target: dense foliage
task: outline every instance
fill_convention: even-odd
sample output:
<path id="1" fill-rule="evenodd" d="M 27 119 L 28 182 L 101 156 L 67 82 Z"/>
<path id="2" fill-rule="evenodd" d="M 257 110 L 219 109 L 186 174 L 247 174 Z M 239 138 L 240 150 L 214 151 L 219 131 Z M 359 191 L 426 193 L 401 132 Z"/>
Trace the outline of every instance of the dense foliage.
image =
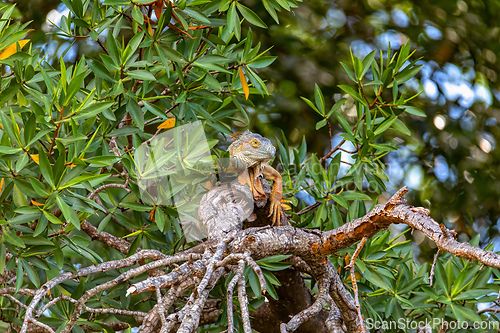
<path id="1" fill-rule="evenodd" d="M 96 1 L 64 0 L 67 11 L 57 28 L 57 37 L 71 42 L 56 61 L 27 41 L 29 24 L 10 19 L 15 7 L 5 5 L 2 10 L 0 45 L 2 72 L 0 100 L 0 202 L 1 218 L 0 271 L 3 286 L 37 288 L 60 273 L 130 255 L 140 248 L 157 249 L 169 255 L 197 244 L 186 241 L 174 207 L 150 205 L 144 202 L 139 189 L 133 151 L 146 141 L 171 128 L 199 120 L 203 125 L 214 156 L 226 156 L 227 139 L 236 129 L 248 127 L 256 115 L 265 114 L 259 106 L 277 84 L 283 85 L 274 102 L 279 103 L 280 93 L 296 100 L 300 95 L 285 91 L 288 80 L 267 80 L 278 52 L 264 48 L 255 36 L 255 29 L 265 29 L 281 17 L 278 11 L 294 9 L 298 4 L 292 0 L 265 0 L 254 6 L 236 1 L 181 1 L 163 6 L 163 2 L 115 0 Z M 284 205 L 293 225 L 302 228 L 330 230 L 359 217 L 387 190 L 388 179 L 383 158 L 398 148 L 395 136 L 412 136 L 415 130 L 410 123 L 428 114 L 413 106 L 421 89 L 413 87 L 411 81 L 422 68 L 412 50 L 411 41 L 364 54 L 348 53 L 339 63 L 344 75 L 336 88 L 323 89 L 309 81 L 310 98 L 304 97 L 302 103 L 309 108 L 299 114 L 302 119 L 312 119 L 328 154 L 314 154 L 307 141 L 320 145 L 308 135 L 290 138 L 291 128 L 301 123 L 297 118 L 283 126 L 283 134 L 277 142 L 279 156 L 275 161 L 283 175 L 284 195 L 291 202 Z M 415 263 L 408 229 L 398 233 L 384 232 L 367 241 L 356 263 L 360 299 L 365 319 L 389 321 L 423 321 L 438 318 L 451 322 L 498 321 L 494 312 L 479 313 L 479 304 L 497 300 L 499 270 L 443 255 L 436 261 L 433 286 L 429 286 L 430 265 Z M 135 309 L 147 312 L 156 302 L 155 294 L 125 296 L 126 287 L 118 286 L 91 299 L 91 307 Z M 78 299 L 85 291 L 115 277 L 119 273 L 112 271 L 61 284 L 46 296 L 47 300 L 62 294 Z M 82 226 L 85 222 L 131 243 L 125 253 L 91 238 Z M 52 327 L 63 326 L 71 315 L 73 305 L 63 301 L 51 306 L 41 321 Z M 280 256 L 259 261 L 267 280 L 269 297 L 277 297 L 274 288 L 281 284 L 271 272 L 288 268 Z M 119 320 L 138 326 L 133 317 L 106 314 L 86 315 L 77 324 L 112 331 L 105 322 Z M 24 309 L 9 298 L 0 297 L 0 320 L 20 326 Z M 255 273 L 247 267 L 246 275 L 251 304 L 255 308 L 264 303 Z M 349 248 L 331 257 L 342 279 L 350 285 L 349 272 L 343 268 L 355 249 Z M 85 48 L 73 49 L 73 42 L 84 40 L 101 50 L 85 55 Z M 223 312 L 210 329 L 223 332 L 228 321 Z M 212 291 L 212 297 L 224 299 L 227 285 L 221 284 Z M 351 146 L 331 146 L 336 133 Z M 16 296 L 22 303 L 29 303 L 29 296 Z M 440 216 L 440 207 L 432 207 L 431 214 Z M 311 291 L 317 291 L 314 280 L 308 279 Z M 429 151 L 417 145 L 424 155 Z"/>
<path id="2" fill-rule="evenodd" d="M 307 112 L 308 106 L 300 101 L 300 96 L 313 98 L 315 82 L 321 87 L 327 99 L 333 99 L 343 92 L 337 87 L 349 80 L 339 62 L 349 58 L 350 49 L 359 57 L 363 57 L 374 49 L 387 50 L 389 43 L 396 49 L 410 39 L 423 68 L 420 73 L 404 88 L 411 93 L 423 91 L 412 103 L 426 112 L 427 118 L 408 117 L 405 123 L 412 132 L 412 136 L 398 135 L 401 150 L 389 154 L 384 160 L 391 170 L 390 188 L 396 189 L 403 185 L 411 186 L 412 202 L 431 209 L 437 208 L 434 217 L 458 231 L 462 240 L 471 239 L 476 233 L 480 233 L 483 246 L 498 237 L 496 223 L 500 217 L 498 201 L 499 157 L 497 148 L 500 137 L 498 129 L 500 70 L 498 58 L 500 30 L 497 18 L 500 12 L 498 1 L 334 1 L 314 0 L 301 3 L 292 13 L 280 15 L 280 25 L 258 35 L 264 46 L 273 46 L 273 53 L 279 59 L 262 75 L 272 87 L 273 101 L 258 101 L 259 114 L 252 119 L 261 130 L 274 135 L 276 127 L 284 128 L 286 135 L 293 144 L 300 144 L 303 133 L 313 151 L 322 152 L 326 149 L 327 131 L 308 136 L 319 117 Z M 425 258 L 431 261 L 432 245 L 425 241 L 420 244 Z M 268 25 L 273 22 L 257 4 L 256 10 Z M 337 135 L 340 128 L 333 126 L 333 133 Z"/>

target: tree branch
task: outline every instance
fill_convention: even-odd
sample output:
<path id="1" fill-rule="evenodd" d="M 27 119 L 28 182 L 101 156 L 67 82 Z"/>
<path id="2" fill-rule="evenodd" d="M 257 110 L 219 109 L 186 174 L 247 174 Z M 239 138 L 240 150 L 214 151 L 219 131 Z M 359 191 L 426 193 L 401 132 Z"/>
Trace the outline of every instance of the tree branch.
<path id="1" fill-rule="evenodd" d="M 75 272 L 64 273 L 46 283 L 37 290 L 21 289 L 16 293 L 31 296 L 32 300 L 26 308 L 21 333 L 36 326 L 36 330 L 55 331 L 37 320 L 41 311 L 50 305 L 39 308 L 38 304 L 48 291 L 64 281 L 76 279 L 89 275 L 133 266 L 148 259 L 153 261 L 136 268 L 130 268 L 114 279 L 88 290 L 79 300 L 60 298 L 46 304 L 54 304 L 58 301 L 65 300 L 75 303 L 75 309 L 63 332 L 69 332 L 83 311 L 101 313 L 142 316 L 152 323 L 140 332 L 154 332 L 160 320 L 160 312 L 165 313 L 186 289 L 194 289 L 183 307 L 163 320 L 163 328 L 171 329 L 180 324 L 179 332 L 192 332 L 200 323 L 202 311 L 208 300 L 208 295 L 221 276 L 226 275 L 238 261 L 236 276 L 230 283 L 231 291 L 238 285 L 238 295 L 245 331 L 250 332 L 250 318 L 244 280 L 241 270 L 247 262 L 260 277 L 261 273 L 254 260 L 278 254 L 294 254 L 291 259 L 297 269 L 296 273 L 300 276 L 300 271 L 310 274 L 318 281 L 319 295 L 315 301 L 305 306 L 282 326 L 282 332 L 292 332 L 312 319 L 317 314 L 325 312 L 324 305 L 330 301 L 330 315 L 322 322 L 333 331 L 340 332 L 339 314 L 347 332 L 359 332 L 363 325 L 355 300 L 345 287 L 332 264 L 327 260 L 327 256 L 352 245 L 362 239 L 367 239 L 391 224 L 403 223 L 422 232 L 436 242 L 439 250 L 445 250 L 459 257 L 470 260 L 474 259 L 488 266 L 500 268 L 500 256 L 492 252 L 473 247 L 469 244 L 456 241 L 454 232 L 435 222 L 428 214 L 427 209 L 411 207 L 401 198 L 408 190 L 403 187 L 385 204 L 377 205 L 371 212 L 334 230 L 324 232 L 294 228 L 290 226 L 252 228 L 230 232 L 224 240 L 210 241 L 201 246 L 170 256 L 151 250 L 141 250 L 130 257 L 80 269 Z M 173 286 L 165 295 L 158 298 L 161 306 L 155 306 L 148 314 L 118 309 L 93 309 L 84 304 L 94 295 L 153 269 L 181 262 L 185 262 L 166 275 L 147 279 L 132 285 L 128 292 L 136 293 L 168 286 Z M 15 288 L 0 288 L 0 295 L 15 294 Z M 265 279 L 261 286 L 265 290 Z M 211 311 L 213 317 L 219 313 Z M 228 305 L 233 306 L 228 299 Z"/>

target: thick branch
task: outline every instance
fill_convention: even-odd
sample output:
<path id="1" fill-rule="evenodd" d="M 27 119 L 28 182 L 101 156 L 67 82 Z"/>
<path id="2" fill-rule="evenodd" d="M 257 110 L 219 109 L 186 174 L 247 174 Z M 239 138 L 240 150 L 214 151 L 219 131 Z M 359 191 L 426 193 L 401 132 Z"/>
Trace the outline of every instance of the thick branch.
<path id="1" fill-rule="evenodd" d="M 500 256 L 492 252 L 473 247 L 468 243 L 463 243 L 456 241 L 454 232 L 439 224 L 430 217 L 427 210 L 409 205 L 401 198 L 407 191 L 406 187 L 399 191 L 385 204 L 379 204 L 365 216 L 352 221 L 334 230 L 323 232 L 313 230 L 299 229 L 291 227 L 257 228 L 250 228 L 238 233 L 228 247 L 229 252 L 241 252 L 250 251 L 254 260 L 278 254 L 294 254 L 307 261 L 317 259 L 329 255 L 353 245 L 364 237 L 370 238 L 379 231 L 385 229 L 390 225 L 403 223 L 422 232 L 434 241 L 439 249 L 447 251 L 461 258 L 469 260 L 476 260 L 488 266 L 500 269 Z"/>

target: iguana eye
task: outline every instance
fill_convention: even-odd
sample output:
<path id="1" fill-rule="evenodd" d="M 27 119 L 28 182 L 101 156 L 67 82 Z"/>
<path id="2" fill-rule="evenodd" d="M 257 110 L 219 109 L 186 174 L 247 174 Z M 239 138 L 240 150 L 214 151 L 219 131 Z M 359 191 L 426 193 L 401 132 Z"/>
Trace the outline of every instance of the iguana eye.
<path id="1" fill-rule="evenodd" d="M 251 139 L 250 143 L 252 147 L 257 148 L 260 146 L 260 141 L 256 139 Z"/>

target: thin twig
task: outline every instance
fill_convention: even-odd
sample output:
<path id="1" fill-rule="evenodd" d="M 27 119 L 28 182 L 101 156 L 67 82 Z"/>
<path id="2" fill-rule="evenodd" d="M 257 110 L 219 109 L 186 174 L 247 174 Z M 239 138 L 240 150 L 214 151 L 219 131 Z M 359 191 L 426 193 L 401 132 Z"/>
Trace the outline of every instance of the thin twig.
<path id="1" fill-rule="evenodd" d="M 62 122 L 59 122 L 63 119 L 63 115 L 65 107 L 64 105 L 60 110 L 59 121 L 56 125 L 56 127 L 53 139 L 51 142 L 51 144 L 48 152 L 48 156 L 50 156 L 54 147 L 60 128 Z"/>
<path id="2" fill-rule="evenodd" d="M 165 314 L 165 310 L 161 293 L 161 290 L 158 286 L 156 289 L 157 301 L 158 307 L 158 311 L 162 325 L 161 332 L 164 332 L 166 329 L 167 324 Z"/>
<path id="3" fill-rule="evenodd" d="M 332 134 L 331 123 L 327 120 L 329 135 L 329 142 L 330 150 L 333 150 L 332 139 Z"/>
<path id="4" fill-rule="evenodd" d="M 167 115 L 176 107 L 181 103 L 176 103 L 169 108 L 170 109 L 165 110 L 165 114 Z M 145 122 L 145 126 L 155 121 L 162 119 L 163 118 L 157 117 L 153 118 Z"/>
<path id="5" fill-rule="evenodd" d="M 438 249 L 435 255 L 433 263 L 431 269 L 429 279 L 429 284 L 431 288 L 433 284 L 433 279 L 435 266 L 437 262 L 438 257 L 440 253 L 440 249 Z M 500 294 L 499 292 L 499 296 L 500 298 Z"/>
<path id="6" fill-rule="evenodd" d="M 342 145 L 346 142 L 346 139 L 343 139 L 337 146 L 329 151 L 326 155 L 319 159 L 320 164 L 321 164 L 334 153 L 338 150 L 340 150 Z M 358 123 L 353 127 L 352 132 L 355 133 L 357 126 L 361 121 L 365 118 L 366 114 L 362 114 L 364 115 L 360 118 Z M 355 152 L 358 151 L 359 151 L 360 147 L 358 147 Z M 351 164 L 346 162 L 345 162 L 347 164 Z"/>
<path id="7" fill-rule="evenodd" d="M 32 318 L 28 321 L 31 323 L 42 328 L 43 329 L 47 332 L 51 333 L 55 333 L 53 329 L 47 325 L 40 322 L 41 321 L 36 320 L 33 318 Z"/>
<path id="8" fill-rule="evenodd" d="M 243 273 L 245 266 L 245 261 L 241 260 L 238 265 L 238 270 L 240 274 L 238 282 L 238 298 L 240 306 L 240 310 L 243 323 L 243 329 L 244 333 L 251 333 L 252 331 L 250 323 L 249 311 L 248 307 L 249 305 L 248 298 L 246 292 L 246 285 L 245 278 Z"/>
<path id="9" fill-rule="evenodd" d="M 244 260 L 254 271 L 257 275 L 259 280 L 262 292 L 266 294 L 267 286 L 264 275 L 260 267 L 253 259 L 250 252 L 245 252 L 244 254 L 238 253 L 233 253 L 229 255 L 220 262 L 216 264 L 216 267 L 226 267 L 229 263 L 241 260 Z"/>
<path id="10" fill-rule="evenodd" d="M 324 162 L 326 159 L 330 158 L 330 156 L 338 150 L 339 150 L 342 145 L 346 142 L 346 139 L 343 139 L 336 147 L 332 149 L 325 155 L 321 158 L 319 160 L 320 164 Z"/>
<path id="11" fill-rule="evenodd" d="M 92 199 L 101 191 L 108 188 L 120 188 L 124 189 L 129 193 L 132 191 L 126 187 L 128 186 L 125 184 L 119 184 L 111 183 L 113 184 L 109 184 L 103 185 L 98 188 L 92 193 L 91 192 L 90 196 L 87 198 Z M 128 180 L 129 179 L 125 180 L 128 181 Z"/>
<path id="12" fill-rule="evenodd" d="M 361 324 L 361 332 L 364 333 L 366 332 L 366 328 L 364 324 L 363 317 L 361 313 L 361 308 L 359 300 L 357 282 L 356 283 L 355 270 L 355 261 L 365 243 L 366 243 L 367 239 L 367 237 L 363 237 L 359 244 L 358 245 L 351 259 L 350 264 L 346 266 L 346 269 L 350 269 L 350 273 L 351 277 L 353 291 L 354 293 L 354 299 L 356 307 Z"/>
<path id="13" fill-rule="evenodd" d="M 234 327 L 233 306 L 233 295 L 234 289 L 240 277 L 240 273 L 241 272 L 237 271 L 234 276 L 231 280 L 227 288 L 227 312 L 228 326 L 227 333 L 233 333 L 234 331 Z"/>
<path id="14" fill-rule="evenodd" d="M 28 307 L 17 299 L 11 295 L 9 294 L 2 294 L 4 295 L 0 295 L 0 296 L 9 298 L 11 300 L 15 303 L 21 307 L 25 309 L 29 308 Z"/>

